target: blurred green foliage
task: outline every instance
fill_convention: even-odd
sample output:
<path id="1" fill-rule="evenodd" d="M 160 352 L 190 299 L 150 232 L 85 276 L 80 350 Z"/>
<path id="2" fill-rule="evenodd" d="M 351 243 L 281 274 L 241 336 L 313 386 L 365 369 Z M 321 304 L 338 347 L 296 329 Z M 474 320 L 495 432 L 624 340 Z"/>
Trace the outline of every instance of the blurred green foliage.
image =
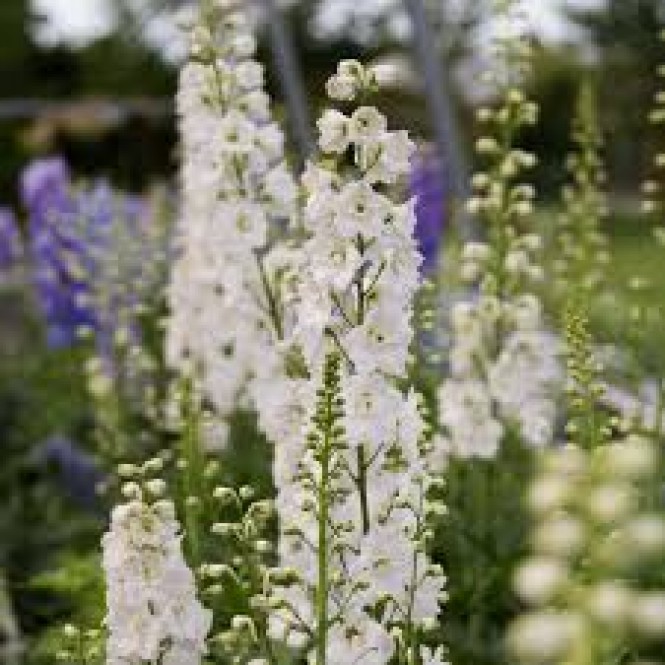
<path id="1" fill-rule="evenodd" d="M 566 152 L 570 106 L 581 76 L 592 77 L 600 87 L 602 120 L 608 135 L 609 171 L 613 188 L 624 189 L 639 182 L 654 151 L 645 121 L 656 87 L 654 71 L 665 58 L 664 46 L 656 38 L 664 13 L 663 0 L 610 0 L 606 7 L 568 9 L 571 19 L 583 33 L 583 48 L 548 43 L 537 50 L 530 91 L 543 107 L 542 124 L 523 140 L 542 157 L 537 179 L 548 196 L 555 196 L 559 186 L 558 166 Z M 140 4 L 141 12 L 130 8 L 139 4 L 124 1 L 113 4 L 118 18 L 116 31 L 83 47 L 40 47 L 32 37 L 39 18 L 30 13 L 28 0 L 12 0 L 0 6 L 0 99 L 27 97 L 78 99 L 98 94 L 109 98 L 141 96 L 156 97 L 168 102 L 176 86 L 175 66 L 140 36 L 144 26 L 167 9 L 184 3 L 179 0 L 156 0 Z M 130 116 L 116 126 L 89 136 L 58 130 L 48 150 L 67 153 L 78 172 L 109 174 L 122 185 L 138 190 L 157 177 L 174 173 L 175 128 L 171 113 L 160 119 Z M 308 0 L 292 4 L 286 16 L 300 61 L 311 106 L 316 109 L 322 102 L 323 82 L 340 58 L 359 57 L 366 59 L 396 55 L 409 58 L 409 45 L 395 31 L 395 4 L 367 20 L 352 17 L 337 30 L 322 33 L 315 29 L 315 17 L 327 0 Z M 450 71 L 474 53 L 488 18 L 488 0 L 475 0 L 458 9 L 458 3 L 427 3 L 441 54 Z M 5 201 L 14 194 L 16 174 L 29 155 L 45 148 L 26 145 L 25 130 L 33 123 L 25 121 L 0 122 L 0 191 Z M 395 122 L 428 136 L 430 122 L 416 82 L 415 88 L 387 96 L 384 103 Z M 268 35 L 261 34 L 260 56 L 267 64 L 271 94 L 280 99 L 279 81 L 270 52 Z M 465 133 L 471 134 L 470 115 L 462 94 L 468 83 L 458 77 L 455 92 Z M 621 94 L 617 94 L 617 81 L 621 81 Z"/>
<path id="2" fill-rule="evenodd" d="M 569 10 L 571 18 L 586 31 L 589 43 L 598 50 L 596 66 L 601 93 L 600 106 L 603 112 L 603 122 L 609 138 L 607 154 L 610 180 L 614 187 L 634 187 L 639 183 L 655 152 L 654 138 L 647 130 L 645 119 L 653 105 L 653 99 L 659 87 L 655 72 L 665 60 L 665 43 L 657 38 L 665 22 L 665 1 L 657 0 L 608 0 L 597 8 L 575 8 L 573 4 Z"/>
<path id="3" fill-rule="evenodd" d="M 3 461 L 0 472 L 0 568 L 6 577 L 7 585 L 22 632 L 32 636 L 67 617 L 73 607 L 57 589 L 31 583 L 34 578 L 51 569 L 62 551 L 71 557 L 96 550 L 101 522 L 97 516 L 85 514 L 68 497 L 41 455 L 41 445 L 47 437 L 56 434 L 74 437 L 84 443 L 89 426 L 86 391 L 81 371 L 81 356 L 77 351 L 53 353 L 45 350 L 39 325 L 24 292 L 2 288 L 0 292 L 0 318 L 3 322 L 0 349 L 0 431 L 2 435 Z"/>
<path id="4" fill-rule="evenodd" d="M 513 431 L 506 436 L 496 459 L 491 461 L 475 460 L 470 464 L 465 460 L 452 460 L 446 474 L 445 502 L 449 511 L 438 530 L 433 552 L 435 560 L 442 564 L 448 578 L 449 599 L 442 611 L 442 639 L 449 649 L 449 661 L 458 665 L 507 665 L 511 660 L 505 649 L 504 640 L 506 627 L 522 608 L 511 587 L 515 564 L 527 553 L 529 520 L 521 500 L 531 479 L 535 455 L 533 450 L 526 448 Z"/>

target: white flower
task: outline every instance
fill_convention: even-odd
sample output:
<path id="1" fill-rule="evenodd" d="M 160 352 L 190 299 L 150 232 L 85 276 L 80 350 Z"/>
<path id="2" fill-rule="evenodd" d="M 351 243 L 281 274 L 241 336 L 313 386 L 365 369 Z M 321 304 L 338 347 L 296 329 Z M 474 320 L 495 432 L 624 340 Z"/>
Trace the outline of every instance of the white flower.
<path id="1" fill-rule="evenodd" d="M 523 600 L 535 604 L 545 604 L 552 600 L 561 589 L 567 580 L 567 572 L 566 568 L 559 559 L 548 557 L 535 557 L 520 565 L 515 575 L 514 584 L 516 592 Z"/>
<path id="2" fill-rule="evenodd" d="M 356 96 L 358 89 L 358 82 L 356 78 L 352 76 L 344 75 L 339 74 L 339 75 L 329 78 L 326 84 L 326 91 L 329 97 L 332 99 L 340 101 L 352 101 Z"/>
<path id="3" fill-rule="evenodd" d="M 536 331 L 542 325 L 542 306 L 538 298 L 531 294 L 523 294 L 517 298 L 508 305 L 508 317 L 517 330 L 526 331 Z M 550 342 L 554 347 L 557 343 L 550 338 Z"/>
<path id="4" fill-rule="evenodd" d="M 509 273 L 522 274 L 526 272 L 530 266 L 530 261 L 527 253 L 516 249 L 508 254 L 505 259 L 505 268 Z"/>
<path id="5" fill-rule="evenodd" d="M 247 93 L 238 99 L 238 108 L 248 116 L 254 123 L 264 123 L 269 122 L 271 118 L 270 109 L 270 99 L 266 93 L 262 90 L 254 90 Z"/>
<path id="6" fill-rule="evenodd" d="M 535 533 L 533 538 L 536 549 L 543 553 L 555 556 L 568 557 L 579 551 L 585 542 L 585 528 L 580 521 L 564 513 L 545 520 Z M 541 486 L 540 490 L 541 494 L 545 487 Z M 542 495 L 539 500 L 542 501 Z"/>
<path id="7" fill-rule="evenodd" d="M 558 613 L 551 610 L 528 614 L 518 620 L 511 629 L 509 636 L 509 641 L 514 651 L 521 657 L 530 662 L 552 662 L 564 658 L 571 646 L 582 634 L 584 630 L 583 620 L 577 615 L 569 613 Z"/>
<path id="8" fill-rule="evenodd" d="M 256 88 L 262 88 L 264 84 L 264 68 L 260 63 L 250 60 L 246 60 L 237 64 L 235 71 L 235 75 L 242 88 L 245 90 L 252 90 Z"/>
<path id="9" fill-rule="evenodd" d="M 623 583 L 615 581 L 607 581 L 599 584 L 590 590 L 587 602 L 589 611 L 594 619 L 610 626 L 621 627 L 627 619 L 634 600 L 632 592 Z"/>
<path id="10" fill-rule="evenodd" d="M 490 392 L 505 417 L 516 420 L 525 441 L 536 447 L 544 447 L 552 442 L 556 416 L 556 399 L 562 388 L 563 378 L 558 358 L 558 346 L 552 337 L 541 332 L 525 332 L 515 332 L 508 338 L 498 358 L 488 371 L 488 384 Z"/>
<path id="11" fill-rule="evenodd" d="M 624 442 L 611 444 L 606 451 L 609 470 L 621 477 L 628 479 L 649 477 L 657 467 L 657 455 L 653 445 L 648 440 L 636 435 L 631 435 Z"/>
<path id="12" fill-rule="evenodd" d="M 665 636 L 665 593 L 659 592 L 652 592 L 639 595 L 635 598 L 631 609 L 632 621 L 639 632 L 648 637 L 653 638 L 657 638 Z"/>
<path id="13" fill-rule="evenodd" d="M 378 237 L 381 233 L 384 219 L 388 216 L 391 206 L 388 199 L 375 191 L 370 185 L 364 182 L 354 182 L 347 185 L 341 190 L 338 200 L 338 212 L 335 218 L 335 229 L 341 236 L 351 239 L 357 238 L 359 234 L 370 237 Z"/>
<path id="14" fill-rule="evenodd" d="M 484 262 L 489 258 L 491 251 L 489 246 L 485 243 L 473 242 L 467 242 L 462 249 L 462 258 L 469 261 Z"/>
<path id="15" fill-rule="evenodd" d="M 234 56 L 239 59 L 249 58 L 249 57 L 253 56 L 256 50 L 256 41 L 253 35 L 246 33 L 241 33 L 234 37 L 231 44 L 231 49 Z"/>
<path id="16" fill-rule="evenodd" d="M 231 110 L 227 115 L 219 120 L 216 136 L 210 138 L 216 141 L 215 148 L 222 152 L 226 152 L 230 154 L 241 153 L 246 153 L 253 149 L 253 139 L 254 127 L 251 121 L 247 119 L 244 114 L 236 110 Z"/>
<path id="17" fill-rule="evenodd" d="M 650 556 L 662 554 L 665 550 L 665 518 L 657 513 L 651 514 L 648 513 L 639 515 L 632 519 L 625 527 L 625 533 L 626 541 L 631 549 L 635 551 L 638 556 Z"/>
<path id="18" fill-rule="evenodd" d="M 319 145 L 322 150 L 327 153 L 344 153 L 348 147 L 350 139 L 349 134 L 349 119 L 343 114 L 335 110 L 327 109 L 317 122 L 317 127 L 319 131 Z"/>
<path id="19" fill-rule="evenodd" d="M 387 121 L 384 115 L 379 112 L 375 107 L 362 106 L 355 110 L 348 123 L 348 133 L 350 141 L 358 145 L 372 145 L 382 138 L 387 129 Z"/>
<path id="20" fill-rule="evenodd" d="M 375 183 L 395 184 L 399 179 L 409 172 L 411 160 L 416 147 L 409 137 L 407 131 L 396 131 L 394 132 L 386 132 L 376 140 L 375 146 L 368 151 L 370 156 L 370 163 L 365 165 L 365 178 L 368 182 Z"/>
<path id="21" fill-rule="evenodd" d="M 635 496 L 631 488 L 623 484 L 610 482 L 594 488 L 586 499 L 587 508 L 590 514 L 596 519 L 601 522 L 608 523 L 615 523 L 630 514 L 634 507 L 635 503 Z"/>
<path id="22" fill-rule="evenodd" d="M 106 623 L 109 634 L 107 644 L 107 665 L 139 665 L 144 662 L 159 661 L 183 665 L 199 665 L 206 650 L 205 640 L 212 623 L 212 614 L 197 601 L 194 576 L 185 563 L 180 546 L 179 524 L 174 517 L 173 504 L 163 501 L 150 507 L 138 500 L 115 507 L 112 515 L 110 531 L 102 538 L 103 560 L 107 590 L 107 610 Z"/>
<path id="23" fill-rule="evenodd" d="M 397 390 L 388 385 L 383 385 L 383 391 L 377 391 L 377 387 L 381 385 L 380 378 L 372 373 L 368 374 L 362 373 L 347 377 L 344 385 L 345 405 L 345 428 L 350 442 L 356 446 L 367 445 L 371 447 L 371 456 L 375 454 L 376 450 L 393 443 L 396 436 L 396 429 L 395 418 L 402 398 Z"/>
<path id="24" fill-rule="evenodd" d="M 461 457 L 493 457 L 498 449 L 503 433 L 503 426 L 492 416 L 491 399 L 483 383 L 477 380 L 450 380 L 443 382 L 438 394 L 440 423 L 448 430 L 452 447 L 455 453 Z"/>
<path id="25" fill-rule="evenodd" d="M 571 482 L 565 477 L 558 475 L 546 475 L 534 481 L 529 490 L 528 497 L 529 506 L 537 513 L 544 513 L 557 510 L 565 505 L 571 495 L 573 488 Z"/>
<path id="26" fill-rule="evenodd" d="M 221 219 L 227 222 L 229 236 L 226 242 L 233 243 L 234 251 L 238 246 L 250 248 L 261 247 L 267 242 L 267 219 L 263 207 L 259 204 L 251 202 L 235 202 L 226 204 L 220 204 L 217 211 Z"/>
<path id="27" fill-rule="evenodd" d="M 264 190 L 270 202 L 273 213 L 277 215 L 288 217 L 293 210 L 295 206 L 297 194 L 297 189 L 292 175 L 284 163 L 281 163 L 267 174 L 264 181 Z"/>
<path id="28" fill-rule="evenodd" d="M 408 352 L 408 347 L 412 337 L 412 331 L 408 317 L 408 313 L 399 308 L 393 308 L 386 310 L 377 310 L 370 313 L 363 324 L 352 329 L 345 337 L 346 350 L 356 369 L 362 372 L 370 372 L 375 369 L 381 369 L 389 374 L 398 375 L 403 373 L 406 363 Z"/>

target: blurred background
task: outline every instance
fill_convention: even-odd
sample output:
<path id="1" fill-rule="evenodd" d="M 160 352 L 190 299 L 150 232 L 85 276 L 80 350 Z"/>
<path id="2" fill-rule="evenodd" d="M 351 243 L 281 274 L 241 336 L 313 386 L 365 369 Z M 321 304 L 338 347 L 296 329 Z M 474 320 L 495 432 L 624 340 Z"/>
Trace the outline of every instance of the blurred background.
<path id="1" fill-rule="evenodd" d="M 124 188 L 137 190 L 174 172 L 176 138 L 171 99 L 176 85 L 177 67 L 185 51 L 175 16 L 183 0 L 2 0 L 0 12 L 0 190 L 6 203 L 16 196 L 16 176 L 28 158 L 47 153 L 64 154 L 75 173 L 105 173 Z M 483 98 L 476 76 L 487 62 L 492 25 L 489 16 L 490 0 L 297 0 L 253 0 L 261 28 L 261 52 L 269 67 L 271 92 L 279 102 L 286 100 L 290 82 L 292 106 L 280 112 L 289 117 L 294 149 L 306 146 L 325 79 L 340 58 L 350 56 L 386 62 L 395 70 L 395 86 L 384 102 L 394 124 L 404 124 L 421 136 L 435 136 L 441 113 L 436 101 L 425 97 L 428 66 L 445 77 L 439 84 L 455 123 L 447 125 L 449 143 L 459 145 L 460 159 L 467 159 L 473 131 L 471 108 Z M 553 195 L 559 183 L 560 165 L 568 148 L 570 109 L 582 76 L 598 83 L 604 127 L 607 131 L 611 189 L 619 194 L 634 189 L 651 154 L 643 123 L 655 90 L 654 72 L 665 54 L 656 37 L 665 6 L 662 0 L 539 0 L 528 3 L 527 19 L 538 47 L 530 89 L 544 109 L 541 127 L 525 140 L 542 156 L 538 175 L 545 196 Z M 424 56 L 418 17 L 425 12 L 430 35 Z M 278 10 L 284 21 L 274 22 Z"/>

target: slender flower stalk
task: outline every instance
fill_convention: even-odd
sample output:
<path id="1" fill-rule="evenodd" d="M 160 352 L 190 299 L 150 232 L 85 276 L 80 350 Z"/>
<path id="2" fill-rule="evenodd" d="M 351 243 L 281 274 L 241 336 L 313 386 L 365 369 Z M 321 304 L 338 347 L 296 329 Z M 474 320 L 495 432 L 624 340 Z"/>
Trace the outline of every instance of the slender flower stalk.
<path id="1" fill-rule="evenodd" d="M 340 381 L 340 357 L 336 354 L 330 354 L 326 359 L 324 368 L 323 385 L 313 420 L 314 426 L 309 442 L 314 459 L 320 468 L 316 480 L 317 517 L 318 529 L 317 542 L 318 566 L 316 597 L 316 611 L 315 624 L 317 628 L 316 645 L 316 665 L 326 665 L 328 645 L 330 580 L 332 551 L 329 532 L 331 512 L 335 499 L 334 483 L 341 471 L 340 452 L 343 448 L 344 429 L 339 424 L 343 414 Z"/>
<path id="2" fill-rule="evenodd" d="M 545 331 L 542 319 L 542 306 L 534 291 L 544 276 L 538 260 L 542 245 L 540 235 L 533 230 L 523 231 L 533 220 L 534 188 L 522 179 L 526 171 L 535 165 L 536 157 L 516 147 L 519 132 L 537 121 L 538 107 L 526 98 L 519 86 L 528 64 L 530 51 L 527 39 L 512 34 L 496 41 L 499 70 L 488 75 L 488 80 L 498 88 L 501 100 L 496 109 L 481 108 L 477 115 L 486 133 L 477 140 L 476 150 L 485 167 L 472 177 L 474 194 L 468 203 L 468 211 L 484 222 L 486 242 L 468 242 L 463 246 L 460 271 L 463 281 L 478 288 L 478 295 L 471 302 L 461 302 L 454 306 L 451 315 L 452 341 L 449 359 L 450 377 L 445 380 L 439 391 L 439 416 L 448 450 L 454 457 L 495 457 L 508 426 L 516 427 L 524 441 L 535 447 L 545 446 L 553 440 L 556 411 L 556 396 L 560 379 L 556 343 Z"/>
<path id="3" fill-rule="evenodd" d="M 586 449 L 595 449 L 607 441 L 611 433 L 609 419 L 599 412 L 598 406 L 604 394 L 604 387 L 599 379 L 600 364 L 596 361 L 587 317 L 582 306 L 570 304 L 564 316 L 567 378 L 566 392 L 568 405 L 568 422 L 566 428 L 567 434 L 575 439 L 576 444 Z"/>
<path id="4" fill-rule="evenodd" d="M 606 178 L 602 158 L 603 138 L 600 130 L 594 90 L 590 85 L 583 85 L 578 96 L 573 132 L 574 151 L 568 158 L 567 166 L 572 180 L 562 191 L 563 211 L 558 217 L 555 239 L 554 280 L 553 288 L 560 310 L 573 295 L 578 303 L 584 297 L 588 308 L 598 296 L 605 281 L 607 267 L 610 261 L 608 242 L 601 225 L 608 213 L 604 184 Z"/>
<path id="5" fill-rule="evenodd" d="M 654 222 L 653 237 L 660 247 L 665 248 L 665 153 L 662 149 L 654 155 L 652 172 L 648 180 L 643 183 L 642 191 L 643 195 L 642 208 L 646 216 Z M 665 330 L 665 316 L 660 308 L 634 304 L 631 310 L 631 318 L 633 318 L 636 341 L 643 342 L 643 333 L 656 321 L 659 330 Z M 643 429 L 650 430 L 654 437 L 661 437 L 665 431 L 665 381 L 661 379 L 657 387 L 656 404 L 652 418 L 648 418 L 644 412 L 638 416 Z M 659 67 L 657 74 L 661 87 L 656 94 L 653 108 L 648 119 L 659 131 L 665 123 L 665 91 L 662 87 L 662 83 L 665 79 L 665 63 Z M 643 280 L 634 280 L 633 286 L 645 287 Z M 659 37 L 661 42 L 665 42 L 665 31 L 661 31 Z M 662 143 L 653 141 L 655 144 L 662 145 Z"/>

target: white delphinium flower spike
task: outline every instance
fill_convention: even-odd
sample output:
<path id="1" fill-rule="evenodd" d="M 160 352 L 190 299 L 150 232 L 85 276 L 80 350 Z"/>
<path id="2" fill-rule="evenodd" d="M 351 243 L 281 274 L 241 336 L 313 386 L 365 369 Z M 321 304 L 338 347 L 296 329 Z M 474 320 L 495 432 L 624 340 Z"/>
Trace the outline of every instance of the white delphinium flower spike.
<path id="1" fill-rule="evenodd" d="M 425 428 L 415 393 L 402 394 L 394 380 L 404 378 L 413 331 L 411 321 L 421 259 L 414 238 L 414 201 L 397 200 L 390 189 L 407 175 L 413 146 L 406 132 L 389 130 L 386 118 L 373 106 L 360 105 L 348 112 L 326 110 L 318 123 L 321 160 L 308 165 L 302 179 L 305 196 L 303 223 L 308 236 L 301 248 L 307 259 L 296 284 L 297 304 L 291 341 L 305 378 L 291 383 L 301 393 L 298 407 L 282 414 L 285 437 L 275 448 L 275 480 L 278 491 L 277 505 L 281 523 L 280 563 L 284 568 L 297 571 L 301 581 L 277 593 L 284 603 L 276 618 L 297 632 L 310 624 L 314 613 L 311 596 L 301 590 L 312 587 L 316 559 L 310 544 L 315 533 L 317 515 L 308 499 L 307 478 L 317 477 L 316 465 L 305 445 L 306 414 L 311 414 L 325 359 L 332 349 L 341 357 L 340 385 L 344 406 L 340 422 L 345 432 L 345 446 L 340 452 L 338 491 L 330 518 L 345 543 L 330 560 L 332 578 L 341 584 L 331 596 L 337 618 L 328 633 L 327 663 L 386 664 L 394 653 L 398 663 L 406 662 L 407 653 L 417 653 L 422 625 L 435 619 L 444 578 L 440 570 L 430 565 L 424 546 L 426 528 L 425 501 L 428 488 L 429 460 L 424 448 Z M 343 61 L 328 85 L 329 97 L 350 102 L 368 97 L 378 86 L 373 70 L 353 61 Z M 398 634 L 411 636 L 405 641 L 393 636 Z"/>
<path id="2" fill-rule="evenodd" d="M 180 529 L 172 502 L 163 499 L 150 505 L 137 498 L 114 508 L 110 529 L 102 539 L 103 565 L 106 579 L 107 597 L 107 665 L 141 665 L 148 662 L 159 662 L 165 665 L 199 665 L 206 650 L 206 638 L 212 622 L 211 613 L 202 606 L 197 598 L 194 577 L 184 560 L 181 548 Z"/>
<path id="3" fill-rule="evenodd" d="M 476 150 L 485 167 L 472 178 L 473 197 L 468 201 L 468 211 L 485 224 L 484 242 L 470 241 L 461 250 L 460 278 L 474 287 L 473 300 L 455 304 L 450 315 L 452 344 L 449 355 L 449 374 L 439 391 L 440 422 L 447 438 L 444 452 L 457 457 L 494 457 L 509 426 L 513 425 L 527 444 L 542 448 L 553 441 L 557 401 L 562 385 L 558 341 L 545 330 L 541 304 L 534 292 L 543 275 L 539 260 L 543 242 L 537 233 L 524 231 L 533 214 L 534 188 L 522 179 L 526 171 L 535 165 L 536 157 L 514 146 L 519 132 L 537 121 L 538 109 L 519 88 L 524 67 L 528 64 L 528 41 L 512 35 L 514 28 L 507 25 L 511 38 L 497 40 L 498 72 L 488 74 L 489 81 L 498 88 L 502 101 L 496 109 L 484 108 L 477 113 L 485 133 L 476 143 Z"/>
<path id="4" fill-rule="evenodd" d="M 237 408 L 247 384 L 259 364 L 265 363 L 270 345 L 284 334 L 284 313 L 278 284 L 265 257 L 268 246 L 292 215 L 296 196 L 295 183 L 284 161 L 283 134 L 271 118 L 268 98 L 263 89 L 263 69 L 253 58 L 255 41 L 240 2 L 213 3 L 203 2 L 199 22 L 191 29 L 191 58 L 182 71 L 178 102 L 183 160 L 181 176 L 183 195 L 179 258 L 175 266 L 170 292 L 171 317 L 167 337 L 167 354 L 173 366 L 200 379 L 200 390 L 223 418 Z"/>

